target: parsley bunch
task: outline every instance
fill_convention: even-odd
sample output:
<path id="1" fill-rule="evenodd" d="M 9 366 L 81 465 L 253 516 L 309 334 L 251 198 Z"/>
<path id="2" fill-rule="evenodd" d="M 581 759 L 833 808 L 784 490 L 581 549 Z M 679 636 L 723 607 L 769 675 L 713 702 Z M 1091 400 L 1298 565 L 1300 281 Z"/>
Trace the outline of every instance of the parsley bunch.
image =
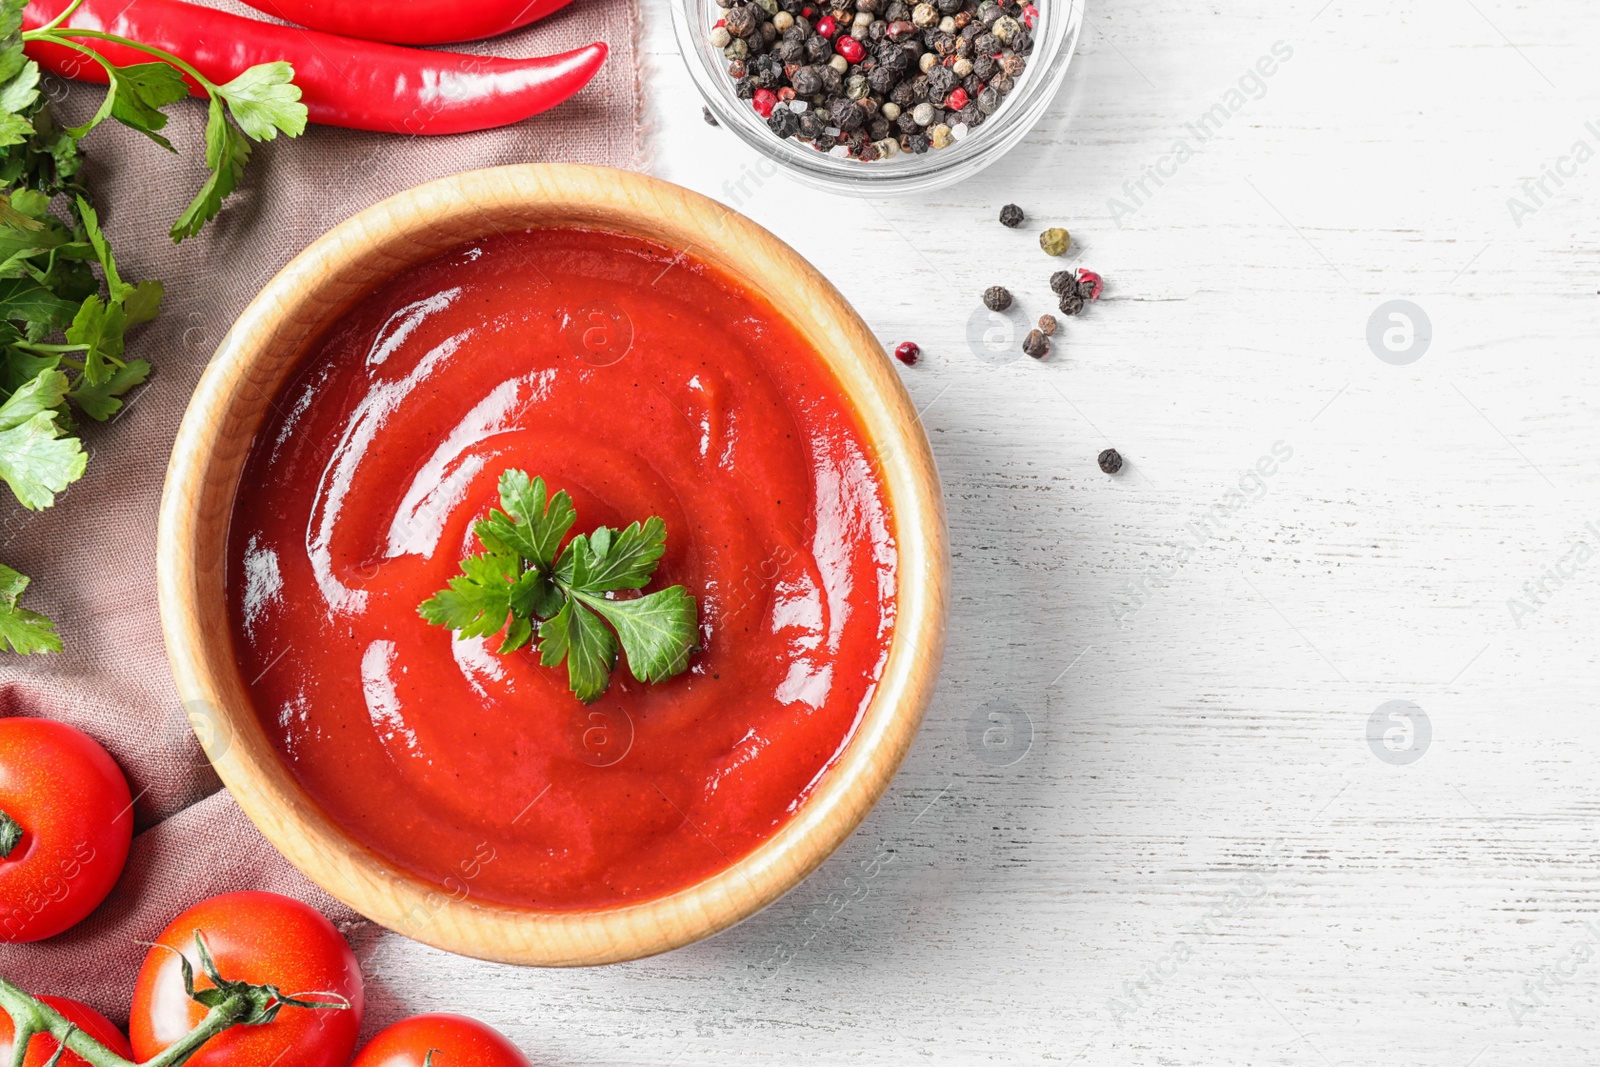
<path id="1" fill-rule="evenodd" d="M 570 689 L 579 700 L 590 704 L 605 692 L 621 646 L 633 677 L 649 684 L 681 674 L 697 644 L 697 602 L 679 585 L 629 599 L 613 599 L 611 593 L 647 586 L 665 549 L 665 522 L 657 516 L 619 530 L 601 526 L 588 534 L 575 536 L 558 552 L 577 517 L 570 496 L 563 490 L 548 498 L 545 482 L 514 469 L 503 472 L 498 484 L 502 510 L 494 509 L 473 528 L 486 552 L 461 560 L 462 574 L 418 607 L 425 621 L 455 630 L 463 637 L 487 637 L 505 631 L 498 652 L 507 653 L 527 645 L 536 632 L 541 665 L 552 667 L 566 662 Z"/>
<path id="2" fill-rule="evenodd" d="M 149 362 L 123 358 L 126 330 L 155 316 L 164 292 L 159 281 L 126 282 L 121 276 L 81 178 L 81 139 L 108 117 L 137 130 L 171 152 L 174 146 L 159 132 L 168 120 L 161 108 L 189 96 L 185 74 L 210 95 L 205 158 L 211 175 L 169 231 L 174 242 L 197 234 L 236 187 L 254 141 L 301 133 L 308 117 L 288 63 L 253 66 L 225 85 L 214 84 L 177 56 L 113 34 L 64 25 L 78 4 L 36 30 L 22 31 L 23 0 L 0 0 L 0 477 L 27 510 L 43 509 L 84 472 L 87 456 L 75 432 L 79 416 L 103 422 L 122 408 L 122 397 L 149 377 Z M 60 126 L 39 90 L 40 66 L 24 54 L 25 43 L 46 42 L 75 50 L 102 68 L 110 84 L 97 112 L 81 127 Z M 22 653 L 59 651 L 63 644 L 49 619 L 18 604 L 29 579 L 0 564 L 0 649 Z M 117 67 L 84 42 L 97 40 L 130 47 L 155 57 L 157 61 Z M 59 196 L 65 211 L 51 211 Z"/>

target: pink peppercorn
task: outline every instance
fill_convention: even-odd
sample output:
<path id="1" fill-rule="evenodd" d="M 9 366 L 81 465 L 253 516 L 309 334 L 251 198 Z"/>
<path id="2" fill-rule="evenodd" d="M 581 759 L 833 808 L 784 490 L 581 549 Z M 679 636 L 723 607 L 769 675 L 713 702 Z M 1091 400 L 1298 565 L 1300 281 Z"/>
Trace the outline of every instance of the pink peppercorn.
<path id="1" fill-rule="evenodd" d="M 846 35 L 839 37 L 834 46 L 837 53 L 851 63 L 859 63 L 865 54 L 865 49 L 861 42 L 855 37 Z"/>
<path id="2" fill-rule="evenodd" d="M 914 342 L 906 341 L 900 343 L 895 349 L 894 354 L 897 359 L 908 366 L 916 363 L 920 354 L 920 347 Z"/>
<path id="3" fill-rule="evenodd" d="M 816 22 L 815 31 L 819 36 L 826 38 L 832 38 L 835 34 L 837 30 L 837 21 L 831 16 L 825 16 Z"/>
<path id="4" fill-rule="evenodd" d="M 766 118 L 770 116 L 778 100 L 777 95 L 767 88 L 759 88 L 753 93 L 752 102 L 754 109 L 761 117 Z"/>
<path id="5" fill-rule="evenodd" d="M 1103 290 L 1103 281 L 1101 276 L 1094 271 L 1079 267 L 1077 273 L 1078 291 L 1080 295 L 1085 295 L 1092 301 L 1097 301 Z"/>
<path id="6" fill-rule="evenodd" d="M 948 109 L 958 111 L 964 108 L 968 105 L 969 99 L 968 93 L 962 88 L 958 87 L 949 94 L 946 105 Z"/>

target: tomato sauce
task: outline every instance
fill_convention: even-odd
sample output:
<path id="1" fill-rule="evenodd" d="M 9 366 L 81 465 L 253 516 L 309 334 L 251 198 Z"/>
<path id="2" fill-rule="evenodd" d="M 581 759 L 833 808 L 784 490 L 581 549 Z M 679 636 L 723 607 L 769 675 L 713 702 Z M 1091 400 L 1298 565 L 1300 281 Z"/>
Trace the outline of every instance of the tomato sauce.
<path id="1" fill-rule="evenodd" d="M 552 910 L 616 906 L 677 891 L 741 859 L 786 823 L 848 741 L 878 682 L 893 626 L 897 555 L 875 459 L 837 382 L 793 327 L 764 300 L 693 256 L 632 237 L 572 228 L 495 235 L 408 270 L 363 299 L 320 339 L 280 394 L 255 442 L 233 507 L 227 577 L 236 658 L 265 731 L 298 781 L 331 817 L 378 854 L 459 896 Z M 416 606 L 458 573 L 460 558 L 480 550 L 470 526 L 497 505 L 497 477 L 515 467 L 571 493 L 579 517 L 572 534 L 660 515 L 667 525 L 667 550 L 646 592 L 680 583 L 700 601 L 700 646 L 686 673 L 654 686 L 636 683 L 621 660 L 602 699 L 585 706 L 569 693 L 565 667 L 543 668 L 528 650 L 499 656 L 497 640 L 462 639 L 419 618 Z"/>

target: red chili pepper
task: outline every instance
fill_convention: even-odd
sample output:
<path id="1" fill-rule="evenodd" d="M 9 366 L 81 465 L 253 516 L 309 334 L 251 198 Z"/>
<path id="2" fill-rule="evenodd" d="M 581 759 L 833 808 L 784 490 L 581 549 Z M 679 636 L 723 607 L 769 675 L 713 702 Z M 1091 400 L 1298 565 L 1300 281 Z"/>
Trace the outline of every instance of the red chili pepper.
<path id="1" fill-rule="evenodd" d="M 223 84 L 254 64 L 284 59 L 292 64 L 311 121 L 325 125 L 405 134 L 451 134 L 511 124 L 560 104 L 585 86 L 603 63 L 608 51 L 603 41 L 549 57 L 510 59 L 406 48 L 273 24 L 175 0 L 85 0 L 68 22 L 71 27 L 106 31 L 166 50 L 186 60 L 213 82 Z M 26 52 L 47 69 L 63 77 L 104 83 L 107 75 L 97 62 L 62 45 L 29 43 Z M 97 39 L 82 41 L 118 66 L 152 61 L 147 54 Z M 24 28 L 37 28 L 67 7 L 67 0 L 33 0 L 24 11 Z M 191 80 L 191 93 L 205 95 Z"/>
<path id="2" fill-rule="evenodd" d="M 571 0 L 407 0 L 399 5 L 390 0 L 244 0 L 251 6 L 272 16 L 310 28 L 347 37 L 400 44 L 440 44 L 483 39 L 499 35 L 531 23 L 565 6 Z"/>

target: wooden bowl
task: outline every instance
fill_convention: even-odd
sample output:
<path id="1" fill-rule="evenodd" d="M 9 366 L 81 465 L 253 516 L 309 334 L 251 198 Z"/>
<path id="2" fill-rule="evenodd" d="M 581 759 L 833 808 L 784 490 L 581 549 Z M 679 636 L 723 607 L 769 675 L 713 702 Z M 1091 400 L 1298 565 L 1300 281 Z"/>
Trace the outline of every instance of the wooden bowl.
<path id="1" fill-rule="evenodd" d="M 698 940 L 745 918 L 796 885 L 849 835 L 879 798 L 912 743 L 934 688 L 944 640 L 948 560 L 940 487 L 925 435 L 896 370 L 859 315 L 819 273 L 774 236 L 722 205 L 684 189 L 630 172 L 569 165 L 526 165 L 476 171 L 425 184 L 374 206 L 334 228 L 289 263 L 250 304 L 223 341 L 198 386 L 176 439 L 161 507 L 158 556 L 159 603 L 166 645 L 180 697 L 213 721 L 197 733 L 220 777 L 261 832 L 312 881 L 362 914 L 387 927 L 445 949 L 491 960 L 544 965 L 595 964 L 643 957 Z M 880 464 L 899 555 L 895 626 L 888 659 L 870 705 L 841 756 L 789 823 L 744 859 L 688 888 L 647 902 L 587 911 L 545 912 L 451 896 L 373 853 L 332 820 L 306 795 L 267 740 L 235 662 L 224 583 L 227 535 L 235 493 L 251 443 L 273 399 L 307 348 L 331 321 L 394 273 L 472 239 L 502 230 L 578 226 L 640 235 L 708 261 L 766 297 L 819 352 L 852 402 Z"/>

